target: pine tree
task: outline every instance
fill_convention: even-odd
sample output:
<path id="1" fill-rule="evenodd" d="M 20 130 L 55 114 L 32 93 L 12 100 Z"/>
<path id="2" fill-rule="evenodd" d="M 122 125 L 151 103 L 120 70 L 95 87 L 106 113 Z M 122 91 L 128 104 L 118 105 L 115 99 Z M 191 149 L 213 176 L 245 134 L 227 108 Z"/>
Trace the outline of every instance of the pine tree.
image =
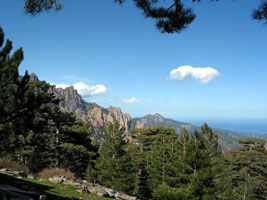
<path id="1" fill-rule="evenodd" d="M 20 121 L 17 119 L 22 115 L 23 111 L 24 104 L 26 104 L 23 92 L 28 90 L 26 86 L 29 80 L 29 76 L 26 72 L 23 78 L 19 81 L 18 67 L 23 59 L 23 53 L 22 48 L 18 49 L 11 57 L 10 53 L 12 49 L 12 42 L 9 40 L 7 40 L 4 47 L 1 46 L 4 44 L 4 32 L 0 26 L 0 47 L 3 47 L 0 51 L 0 141 L 1 153 L 3 154 L 11 148 L 15 146 L 14 144 L 15 138 L 15 132 L 18 131 L 17 128 Z"/>
<path id="2" fill-rule="evenodd" d="M 97 180 L 99 183 L 111 188 L 128 193 L 128 194 L 132 194 L 136 191 L 137 183 L 137 179 L 136 168 L 131 158 L 130 154 L 126 151 L 127 147 L 127 142 L 124 140 L 123 135 L 125 131 L 125 127 L 120 128 L 119 122 L 114 122 L 114 124 L 111 123 L 105 131 L 106 140 L 103 144 L 100 152 L 100 156 L 97 160 L 95 165 L 97 172 Z"/>
<path id="3" fill-rule="evenodd" d="M 258 146 L 253 146 L 253 148 L 250 146 L 246 146 L 236 149 L 234 149 L 224 154 L 224 170 L 219 174 L 218 183 L 218 187 L 220 188 L 220 192 L 218 196 L 219 199 L 267 199 L 267 186 L 266 182 L 267 178 L 267 152 L 262 145 Z M 263 143 L 263 140 L 254 138 L 247 138 L 240 141 L 242 142 L 251 144 L 257 141 L 258 144 Z"/>
<path id="4" fill-rule="evenodd" d="M 59 166 L 63 168 L 67 169 L 73 172 L 78 177 L 82 178 L 87 168 L 88 164 L 92 163 L 96 159 L 97 155 L 98 146 L 93 145 L 90 132 L 89 134 L 89 127 L 90 127 L 88 123 L 76 121 L 72 126 L 66 126 L 60 134 L 59 149 Z"/>
<path id="5" fill-rule="evenodd" d="M 37 173 L 44 168 L 51 167 L 63 167 L 76 173 L 77 177 L 82 177 L 88 164 L 95 158 L 97 150 L 95 146 L 91 143 L 88 124 L 77 121 L 73 113 L 66 112 L 60 109 L 58 105 L 60 101 L 50 91 L 52 86 L 44 81 L 32 80 L 31 81 L 27 71 L 23 77 L 19 76 L 18 68 L 23 58 L 23 53 L 22 48 L 15 51 L 13 55 L 9 55 L 12 49 L 12 42 L 7 40 L 4 47 L 0 51 L 0 156 L 7 156 L 19 161 L 30 169 L 33 173 Z M 4 33 L 0 27 L 0 48 L 4 43 Z"/>
<path id="6" fill-rule="evenodd" d="M 215 187 L 215 178 L 217 167 L 217 163 L 221 154 L 218 144 L 218 138 L 213 134 L 211 129 L 206 124 L 202 128 L 202 132 L 196 131 L 190 135 L 185 128 L 179 136 L 173 129 L 164 127 L 155 127 L 147 129 L 133 129 L 132 134 L 142 148 L 141 148 L 144 152 L 143 160 L 145 168 L 148 175 L 145 181 L 140 182 L 139 189 L 147 185 L 149 186 L 150 194 L 140 195 L 144 199 L 169 199 L 173 200 L 178 199 L 213 199 L 216 197 L 217 191 Z"/>

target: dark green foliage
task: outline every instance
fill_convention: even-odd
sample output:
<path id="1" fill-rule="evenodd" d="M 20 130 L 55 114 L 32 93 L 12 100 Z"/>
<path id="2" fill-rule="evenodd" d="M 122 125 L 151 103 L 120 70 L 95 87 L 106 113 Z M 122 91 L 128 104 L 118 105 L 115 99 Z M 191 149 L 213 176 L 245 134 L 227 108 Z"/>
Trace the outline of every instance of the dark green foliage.
<path id="1" fill-rule="evenodd" d="M 19 75 L 18 72 L 18 67 L 20 63 L 23 59 L 23 55 L 22 48 L 18 49 L 11 57 L 10 53 L 12 49 L 12 42 L 8 40 L 3 48 L 2 46 L 4 43 L 4 32 L 0 27 L 0 43 L 2 48 L 0 51 L 0 145 L 2 154 L 6 150 L 6 146 L 13 146 L 8 141 L 15 140 L 13 130 L 15 131 L 16 127 L 14 124 L 16 119 L 23 113 L 23 105 L 28 102 L 22 101 L 18 101 L 18 97 L 20 97 L 24 94 L 21 94 L 20 90 L 27 91 L 27 87 L 25 85 L 27 84 L 29 77 L 27 72 L 21 81 L 18 80 Z"/>
<path id="2" fill-rule="evenodd" d="M 254 10 L 252 15 L 254 19 L 261 21 L 262 20 L 266 25 L 267 21 L 267 1 L 265 0 L 266 1 L 262 1 L 262 2 L 257 9 Z"/>
<path id="3" fill-rule="evenodd" d="M 84 179 L 89 182 L 94 183 L 96 183 L 97 177 L 97 170 L 95 168 L 95 163 L 92 163 L 88 164 L 87 168 L 84 174 Z"/>
<path id="4" fill-rule="evenodd" d="M 49 167 L 64 167 L 71 170 L 79 177 L 84 173 L 88 164 L 95 158 L 98 147 L 91 144 L 90 134 L 88 133 L 89 125 L 82 122 L 77 122 L 74 114 L 63 111 L 58 106 L 60 100 L 56 99 L 49 91 L 52 86 L 44 81 L 32 80 L 31 81 L 27 71 L 23 77 L 19 77 L 18 69 L 19 65 L 23 59 L 23 53 L 21 48 L 15 51 L 13 55 L 9 55 L 12 49 L 12 42 L 7 40 L 4 47 L 0 51 L 0 156 L 8 156 L 15 160 L 19 161 L 30 169 L 34 173 L 38 173 L 43 169 Z M 0 27 L 0 44 L 4 45 L 4 33 Z"/>
<path id="5" fill-rule="evenodd" d="M 139 165 L 140 166 L 141 174 L 144 174 L 146 178 L 144 180 L 140 179 L 139 190 L 139 197 L 143 199 L 213 199 L 216 197 L 217 191 L 215 187 L 215 172 L 218 171 L 216 165 L 217 165 L 221 155 L 221 151 L 218 145 L 218 139 L 213 133 L 211 129 L 205 124 L 202 128 L 202 132 L 195 131 L 194 133 L 190 134 L 184 129 L 179 136 L 173 129 L 165 127 L 156 127 L 145 129 L 133 129 L 131 133 L 139 145 L 141 145 L 142 159 Z"/>
<path id="6" fill-rule="evenodd" d="M 49 141 L 47 144 L 46 130 L 49 125 L 49 117 L 51 112 L 51 108 L 56 105 L 59 101 L 55 99 L 53 95 L 48 92 L 50 85 L 43 81 L 31 81 L 27 71 L 23 77 L 19 77 L 18 69 L 19 65 L 23 59 L 23 53 L 22 48 L 18 49 L 13 55 L 9 55 L 12 49 L 12 41 L 7 40 L 5 45 L 0 52 L 0 134 L 0 146 L 1 154 L 12 157 L 27 166 L 34 171 L 40 166 L 46 167 L 49 159 L 47 159 L 50 155 L 46 150 L 49 146 Z M 0 43 L 4 45 L 4 34 L 1 28 L 0 31 Z"/>
<path id="7" fill-rule="evenodd" d="M 34 15 L 38 13 L 39 13 L 44 10 L 47 11 L 54 8 L 54 9 L 58 11 L 59 10 L 62 8 L 62 4 L 60 0 L 37 0 L 39 1 L 33 0 L 25 0 L 25 3 L 23 7 L 24 8 L 26 13 L 30 13 L 30 14 Z"/>
<path id="8" fill-rule="evenodd" d="M 88 131 L 89 129 L 89 124 L 82 122 L 77 122 L 73 125 L 65 128 L 61 134 L 59 145 L 59 166 L 63 168 L 68 169 L 79 177 L 83 177 L 83 173 L 85 172 L 87 167 L 89 163 L 93 162 L 97 155 L 96 153 L 98 149 L 96 145 L 92 145 L 92 140 Z"/>
<path id="9" fill-rule="evenodd" d="M 18 49 L 13 55 L 9 55 L 12 49 L 12 41 L 7 40 L 5 45 L 0 51 L 0 123 L 0 143 L 1 153 L 15 153 L 15 150 L 21 148 L 22 154 L 29 155 L 32 151 L 28 146 L 34 135 L 33 129 L 37 127 L 38 119 L 34 117 L 34 113 L 39 109 L 42 103 L 39 95 L 34 92 L 27 73 L 27 71 L 23 77 L 19 77 L 18 68 L 19 65 L 23 59 L 23 53 L 22 48 Z M 1 42 L 3 45 L 4 37 L 4 33 L 0 28 Z"/>
<path id="10" fill-rule="evenodd" d="M 195 15 L 190 8 L 184 8 L 184 6 L 181 0 L 175 0 L 172 4 L 165 8 L 161 6 L 157 6 L 158 2 L 160 1 L 148 0 L 134 0 L 136 7 L 140 8 L 144 13 L 146 17 L 150 17 L 156 19 L 156 24 L 159 29 L 163 32 L 171 33 L 175 32 L 179 32 L 187 27 L 187 25 L 191 23 L 195 18 L 196 17 Z"/>
<path id="11" fill-rule="evenodd" d="M 106 139 L 102 146 L 100 152 L 100 156 L 97 160 L 95 166 L 97 173 L 97 180 L 99 183 L 116 190 L 123 191 L 127 193 L 133 194 L 136 190 L 137 186 L 137 171 L 135 166 L 131 159 L 131 155 L 126 151 L 127 147 L 127 142 L 123 139 L 123 135 L 125 131 L 124 127 L 120 128 L 120 126 L 116 121 L 114 124 L 110 124 L 106 130 L 105 128 L 105 133 Z"/>
<path id="12" fill-rule="evenodd" d="M 267 199 L 267 182 L 266 184 L 267 176 L 267 151 L 261 146 L 257 146 L 252 149 L 246 146 L 238 149 L 232 150 L 224 154 L 224 170 L 222 174 L 219 174 L 218 187 L 220 188 L 219 199 Z"/>
<path id="13" fill-rule="evenodd" d="M 250 137 L 251 138 L 247 138 L 241 139 L 238 141 L 240 144 L 249 145 L 260 146 L 265 144 L 267 142 L 263 139 L 261 139 Z"/>

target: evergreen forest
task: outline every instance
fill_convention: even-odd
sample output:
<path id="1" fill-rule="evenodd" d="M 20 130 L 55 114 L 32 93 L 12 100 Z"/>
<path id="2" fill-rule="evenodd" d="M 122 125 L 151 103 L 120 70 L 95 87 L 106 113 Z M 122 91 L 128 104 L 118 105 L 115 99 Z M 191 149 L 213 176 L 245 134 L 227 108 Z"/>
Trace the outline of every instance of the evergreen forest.
<path id="1" fill-rule="evenodd" d="M 93 139 L 90 124 L 78 120 L 74 114 L 60 108 L 59 103 L 62 99 L 57 99 L 51 91 L 52 86 L 44 81 L 31 80 L 27 70 L 23 76 L 19 75 L 19 66 L 23 59 L 23 48 L 12 51 L 12 41 L 4 39 L 4 32 L 0 28 L 0 157 L 5 157 L 18 162 L 27 167 L 30 173 L 37 174 L 46 168 L 62 168 L 73 172 L 77 178 L 102 185 L 127 194 L 135 196 L 139 199 L 172 200 L 183 200 L 190 199 L 194 200 L 231 199 L 267 199 L 267 151 L 264 146 L 266 141 L 261 139 L 247 138 L 239 141 L 242 147 L 223 153 L 218 142 L 218 138 L 207 124 L 202 125 L 201 131 L 189 132 L 185 129 L 178 133 L 174 129 L 161 126 L 150 128 L 135 128 L 130 131 L 129 137 L 125 137 L 125 128 L 116 122 L 112 123 L 104 130 L 105 138 L 102 142 Z"/>

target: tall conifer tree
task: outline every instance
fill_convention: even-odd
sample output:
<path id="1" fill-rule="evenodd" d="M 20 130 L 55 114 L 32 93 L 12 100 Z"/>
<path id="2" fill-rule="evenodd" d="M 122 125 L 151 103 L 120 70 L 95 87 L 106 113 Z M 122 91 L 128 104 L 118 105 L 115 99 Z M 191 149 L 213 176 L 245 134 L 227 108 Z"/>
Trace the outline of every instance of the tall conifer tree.
<path id="1" fill-rule="evenodd" d="M 126 151 L 127 147 L 127 142 L 124 140 L 123 135 L 125 131 L 125 127 L 120 128 L 120 124 L 118 122 L 114 122 L 114 124 L 111 123 L 105 130 L 105 134 L 106 138 L 105 142 L 104 142 L 100 151 L 100 156 L 97 160 L 95 165 L 98 173 L 97 179 L 99 183 L 111 188 L 131 194 L 136 191 L 137 183 L 136 168 L 133 162 L 132 162 L 130 154 Z"/>

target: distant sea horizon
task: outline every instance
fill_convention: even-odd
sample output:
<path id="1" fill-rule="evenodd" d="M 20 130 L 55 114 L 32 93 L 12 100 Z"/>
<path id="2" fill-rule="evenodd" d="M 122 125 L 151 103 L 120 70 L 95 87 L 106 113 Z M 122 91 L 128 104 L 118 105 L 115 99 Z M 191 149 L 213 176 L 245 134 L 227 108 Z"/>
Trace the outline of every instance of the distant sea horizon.
<path id="1" fill-rule="evenodd" d="M 201 126 L 206 122 L 211 128 L 215 128 L 233 131 L 245 132 L 257 134 L 267 134 L 267 119 L 176 119 L 177 121 L 189 123 L 196 126 Z"/>

